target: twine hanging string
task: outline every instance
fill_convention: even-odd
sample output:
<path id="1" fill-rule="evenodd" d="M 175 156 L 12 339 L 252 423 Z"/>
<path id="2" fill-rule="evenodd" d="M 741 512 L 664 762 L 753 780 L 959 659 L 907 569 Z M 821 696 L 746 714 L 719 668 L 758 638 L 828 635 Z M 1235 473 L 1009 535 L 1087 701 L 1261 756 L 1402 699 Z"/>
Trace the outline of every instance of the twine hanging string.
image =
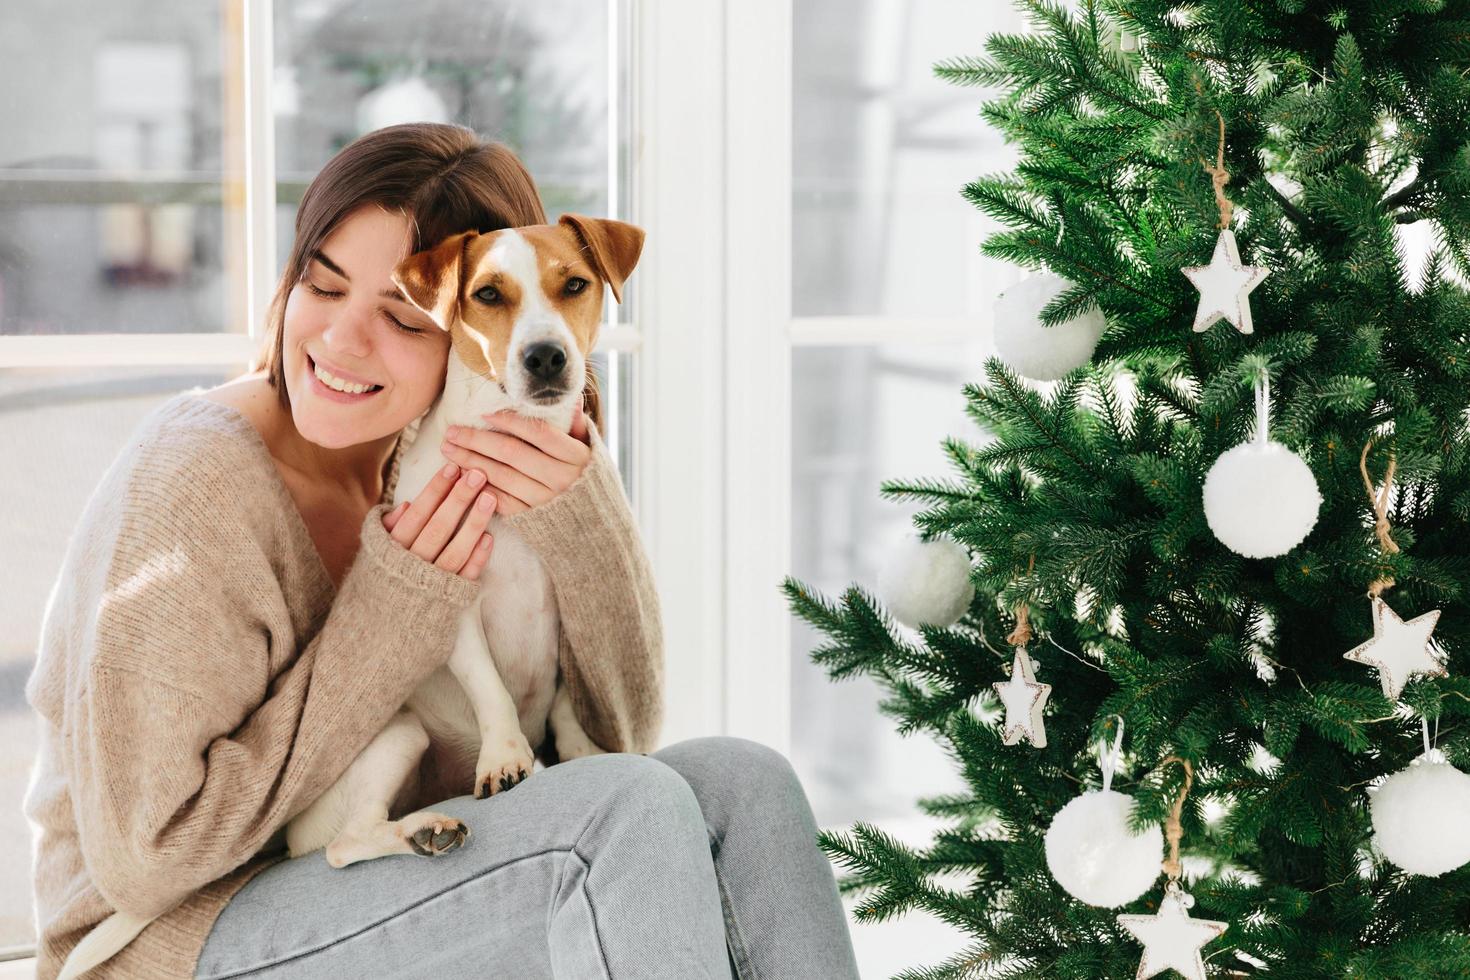
<path id="1" fill-rule="evenodd" d="M 1017 625 L 1007 637 L 1007 642 L 1014 646 L 1025 647 L 1033 637 L 1033 632 L 1029 622 L 1029 607 L 1024 602 L 1017 610 Z"/>
<path id="2" fill-rule="evenodd" d="M 1017 609 L 1017 625 L 1007 637 L 1007 642 L 1014 646 L 1024 648 L 1034 636 L 1029 620 L 1029 605 L 1023 602 Z M 1034 552 L 1030 557 L 1027 574 L 1034 570 Z"/>
<path id="3" fill-rule="evenodd" d="M 1183 805 L 1192 785 L 1193 773 L 1192 766 L 1188 760 L 1175 756 L 1169 756 L 1160 763 L 1161 767 L 1171 762 L 1178 762 L 1183 766 L 1185 773 L 1185 783 L 1172 808 L 1166 823 L 1166 836 L 1169 846 L 1169 856 L 1163 863 L 1162 868 L 1172 883 L 1182 876 L 1182 869 L 1179 859 L 1179 844 L 1183 834 L 1181 819 Z"/>
<path id="4" fill-rule="evenodd" d="M 1223 117 L 1217 107 L 1214 111 L 1219 119 L 1219 127 L 1220 131 L 1216 162 L 1212 166 L 1208 161 L 1201 159 L 1200 163 L 1212 176 L 1215 195 L 1220 211 L 1220 221 L 1218 227 L 1222 229 L 1228 228 L 1231 221 L 1233 206 L 1224 193 L 1224 187 L 1231 177 L 1224 167 L 1225 125 Z"/>
<path id="5" fill-rule="evenodd" d="M 1390 452 L 1382 493 L 1376 493 L 1367 466 L 1367 456 L 1375 440 L 1371 439 L 1364 446 L 1360 459 L 1360 470 L 1369 499 L 1375 515 L 1375 532 L 1384 555 L 1400 553 L 1400 549 L 1391 536 L 1391 528 L 1387 515 L 1387 509 L 1396 463 L 1395 455 Z M 1372 600 L 1378 600 L 1383 592 L 1396 583 L 1391 576 L 1384 575 L 1371 582 L 1367 593 Z"/>

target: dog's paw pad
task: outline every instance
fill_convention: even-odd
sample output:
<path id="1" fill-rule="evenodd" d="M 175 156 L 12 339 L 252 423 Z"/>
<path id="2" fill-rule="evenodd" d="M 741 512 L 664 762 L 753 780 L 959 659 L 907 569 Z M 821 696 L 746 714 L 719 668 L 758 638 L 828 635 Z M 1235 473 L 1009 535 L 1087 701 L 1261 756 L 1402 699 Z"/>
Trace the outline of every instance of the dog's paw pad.
<path id="1" fill-rule="evenodd" d="M 447 824 L 438 823 L 424 827 L 413 833 L 409 838 L 410 845 L 416 854 L 427 856 L 436 856 L 453 850 L 463 845 L 467 837 L 468 829 L 458 821 L 452 821 Z"/>

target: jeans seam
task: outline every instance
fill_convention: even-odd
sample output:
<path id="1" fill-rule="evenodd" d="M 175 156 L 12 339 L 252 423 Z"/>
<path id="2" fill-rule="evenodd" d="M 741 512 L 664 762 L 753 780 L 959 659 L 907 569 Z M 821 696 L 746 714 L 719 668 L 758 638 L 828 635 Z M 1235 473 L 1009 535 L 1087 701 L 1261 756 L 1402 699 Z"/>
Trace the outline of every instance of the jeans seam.
<path id="1" fill-rule="evenodd" d="M 557 847 L 521 856 L 481 870 L 470 877 L 448 886 L 428 896 L 343 936 L 309 949 L 301 950 L 273 960 L 215 975 L 209 980 L 230 980 L 318 954 L 364 934 L 408 912 L 420 909 L 439 897 L 517 863 L 555 853 L 575 853 L 574 849 Z M 599 937 L 599 951 L 601 954 L 601 943 Z"/>
<path id="2" fill-rule="evenodd" d="M 573 845 L 568 851 L 584 864 L 586 870 L 582 877 L 580 888 L 587 905 L 597 949 L 602 964 L 603 974 L 608 980 L 612 980 L 606 952 L 601 937 L 601 933 L 597 923 L 597 916 L 588 885 L 588 881 L 592 867 L 591 861 L 580 854 Z"/>
<path id="3" fill-rule="evenodd" d="M 757 974 L 751 966 L 744 939 L 734 915 L 734 909 L 717 864 L 715 874 L 717 885 L 719 891 L 727 935 L 727 942 L 735 954 L 733 958 L 736 966 L 736 976 L 733 980 L 758 980 Z"/>

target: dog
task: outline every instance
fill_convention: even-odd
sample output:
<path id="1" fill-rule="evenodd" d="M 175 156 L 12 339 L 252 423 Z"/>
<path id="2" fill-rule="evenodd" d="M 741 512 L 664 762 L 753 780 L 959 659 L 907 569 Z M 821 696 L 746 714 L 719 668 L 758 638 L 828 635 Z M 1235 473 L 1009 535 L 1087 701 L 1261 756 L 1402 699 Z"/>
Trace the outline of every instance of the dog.
<path id="1" fill-rule="evenodd" d="M 493 514 L 489 529 L 496 544 L 481 575 L 481 595 L 462 612 L 450 660 L 426 679 L 332 786 L 273 835 L 262 850 L 285 844 L 292 859 L 325 849 L 325 859 L 334 869 L 390 854 L 443 855 L 462 845 L 471 831 L 460 820 L 416 806 L 469 791 L 480 799 L 511 788 L 530 776 L 550 726 L 557 762 L 603 753 L 578 723 L 558 670 L 559 626 L 554 589 L 544 566 L 523 539 Z M 406 298 L 452 337 L 444 389 L 401 454 L 393 504 L 415 497 L 444 463 L 438 449 L 449 426 L 478 427 L 482 415 L 508 408 L 568 432 L 600 328 L 604 282 L 621 304 L 623 285 L 639 259 L 645 234 L 640 227 L 614 220 L 564 213 L 557 224 L 461 233 L 404 259 L 391 276 Z M 72 980 L 125 947 L 151 920 L 117 912 L 96 926 L 70 953 L 57 980 Z"/>

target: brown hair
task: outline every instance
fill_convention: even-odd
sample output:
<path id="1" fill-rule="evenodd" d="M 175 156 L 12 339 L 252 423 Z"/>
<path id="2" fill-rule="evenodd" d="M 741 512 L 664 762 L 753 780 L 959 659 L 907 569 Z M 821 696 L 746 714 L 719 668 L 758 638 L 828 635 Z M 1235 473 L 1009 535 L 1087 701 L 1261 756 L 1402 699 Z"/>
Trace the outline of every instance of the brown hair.
<path id="1" fill-rule="evenodd" d="M 473 130 L 459 125 L 418 122 L 383 127 L 355 139 L 331 158 L 308 185 L 296 213 L 294 241 L 268 311 L 264 343 L 250 370 L 264 369 L 283 409 L 291 410 L 283 372 L 284 315 L 287 298 L 304 273 L 313 253 L 348 214 L 366 203 L 405 213 L 414 225 L 412 252 L 419 252 L 452 235 L 471 230 L 481 233 L 548 222 L 533 178 L 512 150 L 497 141 L 481 141 Z M 601 431 L 603 424 L 597 381 L 589 363 L 584 394 L 584 412 Z"/>

